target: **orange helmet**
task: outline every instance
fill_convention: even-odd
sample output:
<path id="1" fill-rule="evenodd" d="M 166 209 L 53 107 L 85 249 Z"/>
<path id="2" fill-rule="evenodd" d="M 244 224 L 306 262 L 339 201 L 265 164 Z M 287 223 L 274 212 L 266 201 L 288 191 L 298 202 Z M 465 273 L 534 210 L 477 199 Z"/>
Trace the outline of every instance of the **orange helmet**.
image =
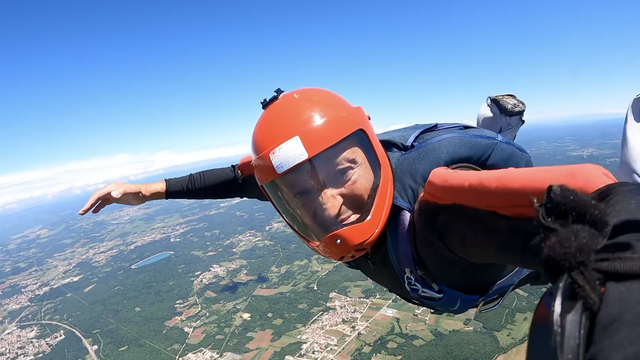
<path id="1" fill-rule="evenodd" d="M 324 257 L 339 261 L 353 260 L 369 250 L 384 228 L 391 206 L 394 192 L 392 170 L 387 156 L 375 133 L 369 117 L 361 107 L 353 106 L 340 96 L 330 91 L 316 88 L 304 88 L 284 93 L 281 89 L 276 90 L 276 95 L 262 101 L 264 111 L 258 120 L 253 133 L 252 144 L 253 172 L 258 183 L 278 212 L 303 241 L 313 250 Z"/>

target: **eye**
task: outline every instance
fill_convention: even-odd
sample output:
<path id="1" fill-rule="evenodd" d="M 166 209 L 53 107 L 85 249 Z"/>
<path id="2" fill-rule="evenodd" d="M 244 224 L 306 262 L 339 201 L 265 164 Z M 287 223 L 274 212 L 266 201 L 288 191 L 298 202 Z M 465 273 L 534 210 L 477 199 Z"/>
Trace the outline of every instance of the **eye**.
<path id="1" fill-rule="evenodd" d="M 294 197 L 296 198 L 294 199 L 300 200 L 305 198 L 309 196 L 310 192 L 309 190 L 303 190 L 295 193 Z"/>
<path id="2" fill-rule="evenodd" d="M 348 182 L 349 179 L 351 175 L 351 172 L 352 168 L 350 167 L 345 167 L 337 170 L 335 174 L 335 180 L 336 186 L 341 186 Z"/>

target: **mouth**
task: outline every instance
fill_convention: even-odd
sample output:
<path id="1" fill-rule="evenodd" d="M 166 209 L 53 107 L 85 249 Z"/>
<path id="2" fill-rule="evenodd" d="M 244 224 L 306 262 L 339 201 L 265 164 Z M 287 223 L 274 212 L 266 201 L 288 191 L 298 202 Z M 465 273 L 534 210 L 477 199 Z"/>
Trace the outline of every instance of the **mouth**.
<path id="1" fill-rule="evenodd" d="M 352 222 L 356 220 L 360 215 L 358 214 L 351 214 L 349 215 L 343 216 L 339 218 L 339 222 L 344 225 Z"/>

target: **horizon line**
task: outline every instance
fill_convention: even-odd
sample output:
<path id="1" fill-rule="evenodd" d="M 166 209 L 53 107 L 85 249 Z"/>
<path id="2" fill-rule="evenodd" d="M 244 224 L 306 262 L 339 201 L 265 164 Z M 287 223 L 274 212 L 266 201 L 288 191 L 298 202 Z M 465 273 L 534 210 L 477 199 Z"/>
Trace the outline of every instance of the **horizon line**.
<path id="1" fill-rule="evenodd" d="M 130 182 L 172 172 L 192 169 L 198 166 L 212 165 L 216 162 L 243 156 L 251 153 L 249 144 L 244 143 L 227 146 L 184 152 L 165 150 L 152 153 L 132 154 L 120 154 L 97 157 L 80 161 L 74 161 L 51 167 L 10 173 L 0 175 L 0 216 L 7 212 L 18 211 L 38 199 L 53 200 L 64 195 L 75 195 L 96 190 L 112 182 Z M 525 116 L 526 125 L 553 125 L 562 122 L 571 122 L 579 120 L 568 118 L 554 122 L 531 121 Z M 409 126 L 405 124 L 396 124 L 382 128 L 373 128 L 379 133 Z M 614 117 L 594 119 L 581 119 L 585 121 L 614 121 Z M 611 116 L 623 114 L 607 112 Z"/>

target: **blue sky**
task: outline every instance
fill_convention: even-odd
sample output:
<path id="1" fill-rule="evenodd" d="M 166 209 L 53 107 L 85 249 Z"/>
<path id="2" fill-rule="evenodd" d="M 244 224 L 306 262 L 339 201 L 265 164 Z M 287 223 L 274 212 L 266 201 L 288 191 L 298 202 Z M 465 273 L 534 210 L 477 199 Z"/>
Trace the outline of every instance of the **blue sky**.
<path id="1" fill-rule="evenodd" d="M 15 202 L 23 198 L 94 188 L 114 179 L 124 179 L 177 164 L 247 151 L 253 125 L 261 112 L 259 101 L 279 86 L 285 90 L 308 86 L 327 87 L 368 110 L 379 130 L 398 124 L 443 121 L 473 121 L 486 95 L 513 92 L 526 102 L 529 122 L 603 114 L 622 114 L 632 97 L 640 92 L 640 49 L 637 45 L 637 17 L 640 1 L 399 1 L 160 1 L 5 1 L 0 3 L 0 196 Z"/>

